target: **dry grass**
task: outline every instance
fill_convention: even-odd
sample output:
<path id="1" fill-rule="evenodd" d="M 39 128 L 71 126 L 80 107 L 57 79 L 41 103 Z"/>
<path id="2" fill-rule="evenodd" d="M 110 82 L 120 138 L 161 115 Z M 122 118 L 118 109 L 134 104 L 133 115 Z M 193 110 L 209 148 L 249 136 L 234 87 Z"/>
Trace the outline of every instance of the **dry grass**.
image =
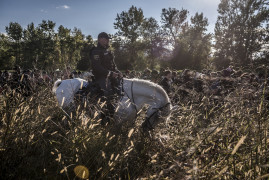
<path id="1" fill-rule="evenodd" d="M 197 98 L 187 97 L 177 104 L 181 107 L 172 115 L 171 120 L 167 125 L 161 124 L 150 135 L 142 134 L 140 126 L 145 115 L 144 110 L 133 124 L 125 125 L 115 133 L 114 125 L 101 126 L 100 121 L 93 111 L 86 111 L 80 108 L 75 111 L 70 120 L 57 105 L 54 97 L 49 88 L 43 88 L 31 97 L 25 98 L 14 92 L 6 92 L 2 98 L 3 105 L 0 111 L 1 122 L 0 127 L 0 173 L 0 179 L 76 179 L 76 175 L 82 178 L 97 179 L 139 179 L 212 179 L 216 178 L 229 179 L 262 179 L 268 177 L 269 165 L 269 124 L 268 119 L 269 110 L 268 99 L 264 97 L 266 93 L 262 92 L 254 99 L 248 99 L 244 97 L 231 97 L 231 99 L 218 102 L 199 94 Z"/>

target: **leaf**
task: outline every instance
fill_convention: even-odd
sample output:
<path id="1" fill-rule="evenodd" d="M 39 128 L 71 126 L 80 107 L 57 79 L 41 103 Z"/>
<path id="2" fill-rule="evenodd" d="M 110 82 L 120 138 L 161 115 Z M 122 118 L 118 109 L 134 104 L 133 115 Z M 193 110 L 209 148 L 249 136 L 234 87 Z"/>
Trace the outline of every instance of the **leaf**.
<path id="1" fill-rule="evenodd" d="M 61 175 L 65 170 L 66 169 L 62 169 L 60 172 Z"/>
<path id="2" fill-rule="evenodd" d="M 242 143 L 243 145 L 243 143 L 246 138 L 246 136 L 245 136 L 241 137 L 241 138 L 238 142 L 234 148 L 232 152 L 232 154 L 233 156 L 241 145 Z"/>
<path id="3" fill-rule="evenodd" d="M 114 111 L 117 112 L 118 112 L 120 106 L 117 106 L 116 110 Z"/>
<path id="4" fill-rule="evenodd" d="M 82 89 L 83 85 L 83 81 L 81 81 L 80 89 Z"/>
<path id="5" fill-rule="evenodd" d="M 140 109 L 137 113 L 138 116 L 142 111 L 144 109 Z"/>
<path id="6" fill-rule="evenodd" d="M 217 128 L 213 134 L 214 135 L 221 131 L 223 128 Z"/>
<path id="7" fill-rule="evenodd" d="M 47 122 L 51 117 L 50 116 L 46 118 L 44 122 Z"/>
<path id="8" fill-rule="evenodd" d="M 14 114 L 16 115 L 20 110 L 21 109 L 17 109 Z"/>
<path id="9" fill-rule="evenodd" d="M 118 154 L 115 159 L 115 161 L 119 158 L 120 154 Z"/>
<path id="10" fill-rule="evenodd" d="M 114 157 L 114 153 L 113 153 L 110 158 L 111 161 Z"/>
<path id="11" fill-rule="evenodd" d="M 67 167 L 64 167 L 60 172 L 61 175 L 63 172 L 67 172 Z"/>
<path id="12" fill-rule="evenodd" d="M 63 97 L 61 105 L 61 108 L 63 106 L 65 99 L 65 97 Z"/>
<path id="13" fill-rule="evenodd" d="M 98 112 L 96 111 L 94 114 L 93 120 L 94 119 L 98 116 Z"/>
<path id="14" fill-rule="evenodd" d="M 61 153 L 59 153 L 58 156 L 58 162 L 62 161 L 61 160 Z"/>
<path id="15" fill-rule="evenodd" d="M 100 106 L 102 109 L 103 107 L 106 103 L 106 101 L 104 101 Z"/>
<path id="16" fill-rule="evenodd" d="M 102 156 L 105 160 L 106 156 L 104 152 L 105 151 L 100 151 L 102 152 Z"/>
<path id="17" fill-rule="evenodd" d="M 256 180 L 266 179 L 267 178 L 268 180 L 269 174 L 265 174 L 265 175 L 258 177 Z"/>
<path id="18" fill-rule="evenodd" d="M 89 175 L 89 171 L 87 167 L 86 169 L 86 167 L 82 165 L 79 165 L 74 168 L 74 172 L 76 176 L 82 179 L 88 179 Z"/>
<path id="19" fill-rule="evenodd" d="M 24 75 L 23 73 L 20 80 L 21 83 L 23 81 Z"/>
<path id="20" fill-rule="evenodd" d="M 221 176 L 219 175 L 221 175 L 227 171 L 228 167 L 227 165 L 226 167 L 221 170 L 218 175 L 217 175 L 213 178 L 215 179 L 219 177 Z"/>
<path id="21" fill-rule="evenodd" d="M 133 127 L 129 132 L 128 135 L 128 137 L 129 139 L 134 131 Z"/>

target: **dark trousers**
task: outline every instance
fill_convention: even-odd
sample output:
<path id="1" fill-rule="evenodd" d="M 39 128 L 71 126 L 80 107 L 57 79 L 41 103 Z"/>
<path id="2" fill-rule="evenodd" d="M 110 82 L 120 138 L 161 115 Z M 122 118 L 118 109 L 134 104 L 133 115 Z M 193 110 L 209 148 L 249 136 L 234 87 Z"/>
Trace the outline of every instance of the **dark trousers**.
<path id="1" fill-rule="evenodd" d="M 96 83 L 98 84 L 101 89 L 103 95 L 101 99 L 102 101 L 106 101 L 106 108 L 101 115 L 102 121 L 101 123 L 105 125 L 105 124 L 110 122 L 110 120 L 113 116 L 115 109 L 114 104 L 115 98 L 115 94 L 112 85 L 111 81 L 108 78 L 106 82 L 106 79 L 96 79 Z"/>
<path id="2" fill-rule="evenodd" d="M 102 78 L 100 79 L 96 79 L 96 83 L 98 84 L 102 91 L 105 97 L 107 97 L 113 94 L 113 93 L 110 80 L 108 78 L 107 81 L 104 77 L 104 79 Z"/>

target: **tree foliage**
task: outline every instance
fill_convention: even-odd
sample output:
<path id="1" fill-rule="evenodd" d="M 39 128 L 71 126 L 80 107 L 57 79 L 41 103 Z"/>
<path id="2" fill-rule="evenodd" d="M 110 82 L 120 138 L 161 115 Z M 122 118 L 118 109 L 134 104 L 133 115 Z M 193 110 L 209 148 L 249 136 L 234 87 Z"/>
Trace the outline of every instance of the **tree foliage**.
<path id="1" fill-rule="evenodd" d="M 116 15 L 114 26 L 117 32 L 112 35 L 111 47 L 114 51 L 115 61 L 119 69 L 123 70 L 130 69 L 142 70 L 147 67 L 151 69 L 168 66 L 174 69 L 179 69 L 190 68 L 199 70 L 205 68 L 210 68 L 213 63 L 218 69 L 225 68 L 231 63 L 237 66 L 253 65 L 268 64 L 269 50 L 269 32 L 268 14 L 269 16 L 268 0 L 221 0 L 218 9 L 219 14 L 215 27 L 215 32 L 214 36 L 207 32 L 208 20 L 202 13 L 196 13 L 190 16 L 188 9 L 164 8 L 161 11 L 161 19 L 160 24 L 154 17 L 145 17 L 142 9 L 134 6 Z M 15 22 L 10 22 L 6 29 L 6 34 L 0 34 L 0 69 L 12 69 L 14 65 L 19 65 L 25 68 L 53 69 L 60 68 L 64 68 L 68 66 L 82 70 L 88 70 L 91 68 L 90 61 L 90 53 L 96 41 L 90 35 L 84 35 L 81 30 L 75 27 L 71 30 L 61 25 L 57 28 L 55 22 L 43 20 L 40 24 L 36 25 L 33 23 L 28 24 L 25 29 L 19 24 Z"/>
<path id="2" fill-rule="evenodd" d="M 228 63 L 232 63 L 237 64 L 240 66 L 246 66 L 255 60 L 258 54 L 262 55 L 261 51 L 268 45 L 269 40 L 268 27 L 269 11 L 268 4 L 268 0 L 222 0 L 218 7 L 218 11 L 219 15 L 216 23 L 215 30 L 215 50 L 216 48 L 215 57 L 215 62 L 217 66 L 221 68 L 228 65 Z"/>
<path id="3" fill-rule="evenodd" d="M 16 57 L 16 63 L 20 63 L 21 59 L 20 58 L 21 46 L 20 42 L 22 37 L 22 28 L 20 24 L 11 22 L 10 21 L 9 26 L 6 27 L 6 31 L 11 41 L 10 40 L 10 45 L 13 51 L 12 51 L 14 56 Z"/>
<path id="4" fill-rule="evenodd" d="M 24 30 L 18 23 L 11 22 L 6 28 L 7 35 L 1 34 L 0 45 L 1 43 L 1 52 L 0 59 L 1 69 L 12 69 L 13 65 L 18 65 L 24 68 L 30 68 L 47 69 L 52 70 L 58 68 L 64 68 L 68 66 L 75 68 L 80 60 L 81 65 L 77 66 L 81 69 L 84 69 L 85 65 L 89 66 L 89 55 L 90 50 L 93 45 L 93 40 L 91 36 L 85 37 L 81 30 L 75 27 L 73 30 L 68 29 L 61 25 L 58 28 L 58 32 L 55 32 L 55 23 L 49 20 L 47 21 L 43 20 L 37 27 L 32 23 L 28 24 Z"/>
<path id="5" fill-rule="evenodd" d="M 203 16 L 203 13 L 200 14 L 196 13 L 195 16 L 191 17 L 190 22 L 191 20 L 191 25 L 183 27 L 182 32 L 179 36 L 177 43 L 173 52 L 174 56 L 171 61 L 172 65 L 178 69 L 190 68 L 199 70 L 203 68 L 209 64 L 208 60 L 211 52 L 211 34 L 207 33 L 206 34 L 208 23 L 208 19 Z"/>
<path id="6" fill-rule="evenodd" d="M 133 6 L 132 5 L 128 11 L 125 11 L 121 12 L 123 13 L 117 14 L 116 20 L 115 18 L 114 28 L 118 30 L 117 35 L 122 37 L 123 39 L 124 45 L 121 47 L 124 49 L 128 52 L 127 61 L 125 69 L 129 69 L 134 67 L 136 63 L 134 62 L 139 59 L 138 58 L 138 53 L 137 53 L 142 47 L 139 38 L 141 37 L 142 31 L 142 25 L 144 21 L 143 9 Z"/>
<path id="7" fill-rule="evenodd" d="M 189 12 L 185 9 L 182 9 L 181 11 L 174 8 L 172 8 L 164 9 L 166 8 L 162 9 L 161 17 L 161 21 L 163 30 L 163 34 L 166 38 L 167 39 L 167 43 L 173 46 L 175 46 L 177 43 L 178 38 L 185 28 L 183 27 L 187 26 L 187 16 Z"/>

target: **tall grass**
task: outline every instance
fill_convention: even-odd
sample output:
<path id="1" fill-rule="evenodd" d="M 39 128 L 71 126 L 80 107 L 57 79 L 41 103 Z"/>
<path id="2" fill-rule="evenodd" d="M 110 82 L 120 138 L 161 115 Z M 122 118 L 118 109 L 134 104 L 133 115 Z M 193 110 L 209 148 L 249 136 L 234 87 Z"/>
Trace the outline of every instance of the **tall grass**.
<path id="1" fill-rule="evenodd" d="M 215 179 L 262 179 L 268 177 L 269 162 L 269 105 L 265 90 L 252 99 L 237 95 L 237 90 L 234 96 L 220 101 L 215 101 L 209 97 L 199 93 L 197 98 L 191 97 L 184 99 L 180 97 L 179 110 L 173 114 L 168 124 L 160 124 L 150 135 L 142 133 L 140 125 L 145 117 L 145 111 L 141 112 L 135 122 L 116 129 L 113 124 L 101 127 L 99 116 L 94 115 L 97 108 L 90 111 L 79 107 L 74 111 L 71 117 L 66 116 L 64 112 L 58 107 L 55 98 L 50 89 L 44 87 L 27 99 L 14 91 L 9 90 L 1 97 L 2 105 L 0 109 L 1 124 L 0 129 L 0 179 L 73 179 L 77 177 L 93 179 L 138 179 Z"/>

